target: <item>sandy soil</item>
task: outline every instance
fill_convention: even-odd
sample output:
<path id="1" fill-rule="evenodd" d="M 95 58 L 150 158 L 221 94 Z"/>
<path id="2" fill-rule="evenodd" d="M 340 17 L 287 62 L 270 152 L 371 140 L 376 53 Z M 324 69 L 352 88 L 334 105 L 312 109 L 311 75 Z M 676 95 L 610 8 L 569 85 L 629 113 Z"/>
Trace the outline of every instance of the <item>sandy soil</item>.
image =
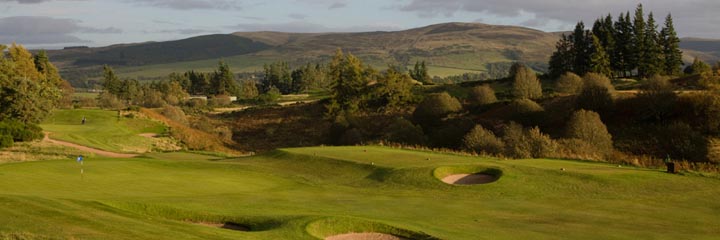
<path id="1" fill-rule="evenodd" d="M 475 174 L 457 174 L 448 176 L 442 179 L 442 181 L 448 184 L 460 185 L 464 185 L 483 184 L 491 183 L 497 180 L 497 177 L 487 174 L 482 174 L 479 173 Z"/>
<path id="2" fill-rule="evenodd" d="M 392 235 L 380 233 L 347 233 L 349 234 L 344 234 L 327 237 L 326 236 L 325 240 L 406 240 L 406 238 L 399 237 Z"/>
<path id="3" fill-rule="evenodd" d="M 158 136 L 158 134 L 154 133 L 143 133 L 138 135 L 144 137 L 149 138 L 154 138 Z"/>
<path id="4" fill-rule="evenodd" d="M 76 144 L 62 141 L 56 140 L 49 138 L 50 133 L 45 131 L 45 136 L 43 140 L 44 141 L 64 146 L 75 148 L 82 151 L 92 153 L 103 156 L 117 158 L 132 158 L 138 156 L 138 154 L 129 154 L 117 153 L 96 149 Z"/>

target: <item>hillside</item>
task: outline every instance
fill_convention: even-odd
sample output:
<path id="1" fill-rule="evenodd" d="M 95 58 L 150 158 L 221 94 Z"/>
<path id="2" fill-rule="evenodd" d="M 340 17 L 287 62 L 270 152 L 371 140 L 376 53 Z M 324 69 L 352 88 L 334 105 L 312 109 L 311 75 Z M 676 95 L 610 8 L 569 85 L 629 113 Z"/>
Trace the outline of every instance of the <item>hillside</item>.
<path id="1" fill-rule="evenodd" d="M 712 39 L 690 38 L 682 38 L 680 44 L 681 47 L 684 52 L 684 61 L 688 62 L 692 62 L 695 57 L 697 57 L 704 61 L 708 63 L 712 63 L 720 61 L 720 39 Z"/>
<path id="2" fill-rule="evenodd" d="M 282 60 L 297 64 L 328 60 L 338 47 L 359 56 L 366 62 L 377 67 L 384 67 L 389 64 L 407 66 L 419 60 L 427 60 L 432 75 L 444 76 L 472 72 L 486 71 L 488 64 L 507 64 L 514 61 L 524 61 L 538 69 L 542 69 L 557 39 L 557 34 L 519 27 L 490 25 L 475 23 L 446 23 L 419 28 L 393 32 L 333 33 L 313 33 L 243 32 L 224 35 L 220 34 L 204 36 L 175 41 L 143 43 L 84 49 L 57 50 L 49 52 L 51 58 L 61 66 L 64 76 L 74 82 L 90 77 L 97 77 L 97 68 L 103 64 L 108 64 L 116 68 L 122 77 L 151 78 L 165 75 L 171 72 L 191 70 L 211 70 L 221 58 L 225 59 L 236 72 L 259 70 L 265 63 Z"/>

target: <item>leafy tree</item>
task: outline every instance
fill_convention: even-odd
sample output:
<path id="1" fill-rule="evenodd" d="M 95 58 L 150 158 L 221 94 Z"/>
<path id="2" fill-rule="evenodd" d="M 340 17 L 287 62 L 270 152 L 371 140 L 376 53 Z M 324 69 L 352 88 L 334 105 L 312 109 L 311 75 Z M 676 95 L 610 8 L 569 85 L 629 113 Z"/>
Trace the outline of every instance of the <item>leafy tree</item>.
<path id="1" fill-rule="evenodd" d="M 254 80 L 246 80 L 242 82 L 240 96 L 238 96 L 242 99 L 252 99 L 256 98 L 259 94 L 259 92 L 257 88 L 256 83 Z"/>
<path id="2" fill-rule="evenodd" d="M 522 125 L 512 122 L 503 129 L 503 135 L 502 139 L 505 144 L 504 155 L 515 158 L 536 158 L 548 156 L 554 152 L 558 145 L 547 135 L 540 132 L 539 128 L 535 127 L 530 129 L 524 129 Z"/>
<path id="3" fill-rule="evenodd" d="M 376 106 L 388 109 L 392 109 L 404 106 L 410 103 L 415 102 L 416 98 L 412 90 L 414 84 L 410 76 L 401 72 L 391 66 L 378 80 L 378 83 L 373 88 L 370 101 L 373 102 Z"/>
<path id="4" fill-rule="evenodd" d="M 606 112 L 612 109 L 614 104 L 613 94 L 614 88 L 607 77 L 594 73 L 588 73 L 583 78 L 584 83 L 582 91 L 576 100 L 577 105 L 577 109 L 582 109 L 602 112 Z"/>
<path id="5" fill-rule="evenodd" d="M 683 64 L 682 57 L 682 51 L 680 51 L 679 46 L 680 39 L 677 36 L 677 34 L 674 28 L 673 21 L 671 14 L 668 14 L 665 20 L 665 24 L 660 33 L 660 43 L 665 62 L 664 60 L 664 67 L 663 65 L 664 74 L 672 76 L 676 76 L 680 74 L 681 68 Z"/>
<path id="6" fill-rule="evenodd" d="M 463 139 L 464 147 L 468 150 L 478 153 L 499 154 L 503 152 L 505 145 L 503 141 L 499 138 L 491 131 L 484 128 L 480 125 L 476 125 Z"/>
<path id="7" fill-rule="evenodd" d="M 685 70 L 685 73 L 693 75 L 707 75 L 712 74 L 712 70 L 710 66 L 698 58 L 696 57 L 693 62 L 692 65 L 688 66 Z"/>
<path id="8" fill-rule="evenodd" d="M 434 94 L 429 95 L 418 105 L 413 113 L 413 118 L 424 126 L 430 126 L 439 122 L 443 118 L 452 113 L 458 112 L 462 110 L 462 107 L 459 101 L 455 98 L 451 96 L 446 92 Z"/>
<path id="9" fill-rule="evenodd" d="M 420 126 L 412 124 L 413 123 L 403 118 L 399 118 L 392 122 L 385 131 L 385 139 L 391 142 L 399 143 L 403 144 L 418 145 L 427 143 L 427 138 L 424 134 L 423 130 Z"/>
<path id="10" fill-rule="evenodd" d="M 590 70 L 595 73 L 599 73 L 608 76 L 612 76 L 613 73 L 611 67 L 610 63 L 610 59 L 602 45 L 598 37 L 592 35 L 593 40 L 592 44 L 593 48 L 590 59 Z"/>
<path id="11" fill-rule="evenodd" d="M 578 75 L 571 72 L 566 72 L 557 80 L 556 85 L 556 91 L 567 94 L 571 94 L 573 95 L 578 94 L 582 91 L 583 87 L 583 79 Z"/>
<path id="12" fill-rule="evenodd" d="M 535 73 L 532 70 L 521 64 L 516 64 L 512 69 L 510 75 L 514 77 L 512 93 L 513 97 L 521 99 L 524 98 L 533 99 L 542 97 L 542 89 L 541 84 Z"/>
<path id="13" fill-rule="evenodd" d="M 486 85 L 477 86 L 471 89 L 469 99 L 472 105 L 478 106 L 490 104 L 497 102 L 497 98 L 494 90 L 489 85 L 485 84 Z"/>
<path id="14" fill-rule="evenodd" d="M 566 138 L 579 139 L 595 145 L 600 150 L 607 154 L 611 153 L 613 148 L 612 137 L 600 117 L 596 112 L 585 110 L 581 110 L 574 112 L 568 123 L 566 131 Z"/>
<path id="15" fill-rule="evenodd" d="M 423 62 L 416 62 L 413 69 L 410 70 L 409 73 L 412 78 L 424 84 L 433 82 L 432 81 L 430 76 L 429 76 L 425 61 L 421 61 Z"/>

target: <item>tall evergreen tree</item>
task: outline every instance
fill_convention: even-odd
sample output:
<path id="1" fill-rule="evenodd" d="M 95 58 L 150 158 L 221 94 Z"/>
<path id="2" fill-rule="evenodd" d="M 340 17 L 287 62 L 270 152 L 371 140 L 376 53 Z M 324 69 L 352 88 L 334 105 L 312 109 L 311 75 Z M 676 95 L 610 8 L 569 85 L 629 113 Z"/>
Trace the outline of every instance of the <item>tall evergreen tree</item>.
<path id="1" fill-rule="evenodd" d="M 122 87 L 122 83 L 116 75 L 111 67 L 107 65 L 106 64 L 103 68 L 103 77 L 104 81 L 103 86 L 104 91 L 105 91 L 116 96 L 120 94 Z"/>
<path id="2" fill-rule="evenodd" d="M 236 82 L 233 74 L 230 70 L 229 66 L 224 62 L 220 61 L 218 65 L 218 69 L 214 72 L 211 78 L 211 94 L 218 95 L 222 95 L 235 96 L 239 95 L 239 87 Z"/>
<path id="3" fill-rule="evenodd" d="M 409 71 L 410 75 L 413 79 L 422 83 L 429 83 L 431 82 L 431 78 L 428 73 L 428 72 L 425 60 L 421 62 L 416 62 L 414 66 L 414 68 Z"/>
<path id="4" fill-rule="evenodd" d="M 335 56 L 331 62 L 329 68 L 329 77 L 333 82 L 331 86 L 332 94 L 330 104 L 326 106 L 329 116 L 337 116 L 343 113 L 353 113 L 360 109 L 360 102 L 363 96 L 363 90 L 367 84 L 367 75 L 360 59 L 351 54 L 344 54 L 339 48 Z"/>
<path id="5" fill-rule="evenodd" d="M 648 77 L 657 74 L 661 74 L 664 64 L 664 57 L 662 53 L 662 48 L 658 43 L 659 35 L 658 37 L 657 27 L 652 12 L 649 12 L 648 19 L 646 24 L 645 35 L 645 39 L 643 44 L 645 47 L 644 57 L 638 60 L 640 77 Z"/>
<path id="6" fill-rule="evenodd" d="M 640 64 L 647 56 L 648 49 L 647 46 L 646 24 L 644 16 L 643 8 L 642 4 L 638 4 L 637 9 L 636 7 L 633 23 L 633 32 L 634 34 L 632 44 L 633 49 L 631 61 L 632 66 L 633 70 L 637 68 L 639 76 L 644 76 L 646 75 L 645 71 L 647 70 L 646 66 Z"/>
<path id="7" fill-rule="evenodd" d="M 574 58 L 573 50 L 574 52 L 573 43 L 571 37 L 564 34 L 562 34 L 561 38 L 556 44 L 556 50 L 550 58 L 549 63 L 549 70 L 551 77 L 558 77 L 566 72 L 573 72 Z"/>
<path id="8" fill-rule="evenodd" d="M 591 43 L 592 39 L 588 37 L 590 36 L 589 31 L 585 30 L 584 24 L 581 20 L 576 26 L 574 30 L 572 36 L 573 40 L 573 44 L 574 54 L 573 52 L 574 59 L 573 72 L 581 75 L 587 73 L 589 70 Z"/>
<path id="9" fill-rule="evenodd" d="M 664 63 L 663 70 L 664 74 L 672 76 L 676 76 L 680 74 L 683 63 L 682 58 L 682 51 L 680 51 L 679 46 L 680 39 L 677 36 L 677 34 L 674 28 L 673 21 L 671 14 L 668 14 L 665 20 L 665 24 L 660 33 L 660 44 L 662 49 L 662 53 L 664 57 Z"/>
<path id="10" fill-rule="evenodd" d="M 591 58 L 590 67 L 591 71 L 597 73 L 602 74 L 609 77 L 612 76 L 612 70 L 610 64 L 610 59 L 605 50 L 598 37 L 593 35 L 593 44 L 592 42 L 593 49 L 591 54 Z"/>
<path id="11" fill-rule="evenodd" d="M 634 37 L 632 24 L 629 12 L 619 15 L 618 20 L 615 24 L 615 34 L 616 48 L 614 52 L 611 56 L 611 62 L 613 65 L 613 69 L 619 73 L 618 75 L 622 77 L 627 77 L 629 73 L 633 68 L 633 39 Z"/>

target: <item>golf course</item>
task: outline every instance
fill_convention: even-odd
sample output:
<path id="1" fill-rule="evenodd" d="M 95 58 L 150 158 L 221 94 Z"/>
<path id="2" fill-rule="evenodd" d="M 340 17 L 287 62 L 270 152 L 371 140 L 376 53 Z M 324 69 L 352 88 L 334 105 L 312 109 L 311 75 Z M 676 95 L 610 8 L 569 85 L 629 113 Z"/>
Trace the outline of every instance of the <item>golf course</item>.
<path id="1" fill-rule="evenodd" d="M 398 237 L 388 239 L 716 239 L 720 234 L 720 188 L 720 177 L 689 174 L 668 174 L 656 169 L 645 169 L 601 163 L 545 159 L 508 160 L 398 149 L 380 146 L 320 147 L 280 149 L 248 157 L 222 157 L 218 155 L 187 152 L 147 153 L 131 158 L 86 157 L 82 165 L 74 159 L 11 163 L 0 165 L 0 225 L 0 239 L 324 239 L 350 233 L 375 233 Z M 109 117 L 93 117 L 82 127 L 79 121 L 63 121 L 79 115 L 96 116 L 112 115 L 112 111 L 90 110 L 67 110 L 48 119 L 43 126 L 58 136 L 85 136 L 75 143 L 98 143 L 92 147 L 109 150 L 118 149 L 105 143 L 103 134 L 85 134 L 94 123 L 133 135 L 151 129 L 159 131 L 149 120 L 137 120 L 132 124 Z M 456 185 L 443 182 L 447 177 L 475 173 L 480 181 Z M 137 144 L 135 138 L 115 138 L 114 142 Z"/>

